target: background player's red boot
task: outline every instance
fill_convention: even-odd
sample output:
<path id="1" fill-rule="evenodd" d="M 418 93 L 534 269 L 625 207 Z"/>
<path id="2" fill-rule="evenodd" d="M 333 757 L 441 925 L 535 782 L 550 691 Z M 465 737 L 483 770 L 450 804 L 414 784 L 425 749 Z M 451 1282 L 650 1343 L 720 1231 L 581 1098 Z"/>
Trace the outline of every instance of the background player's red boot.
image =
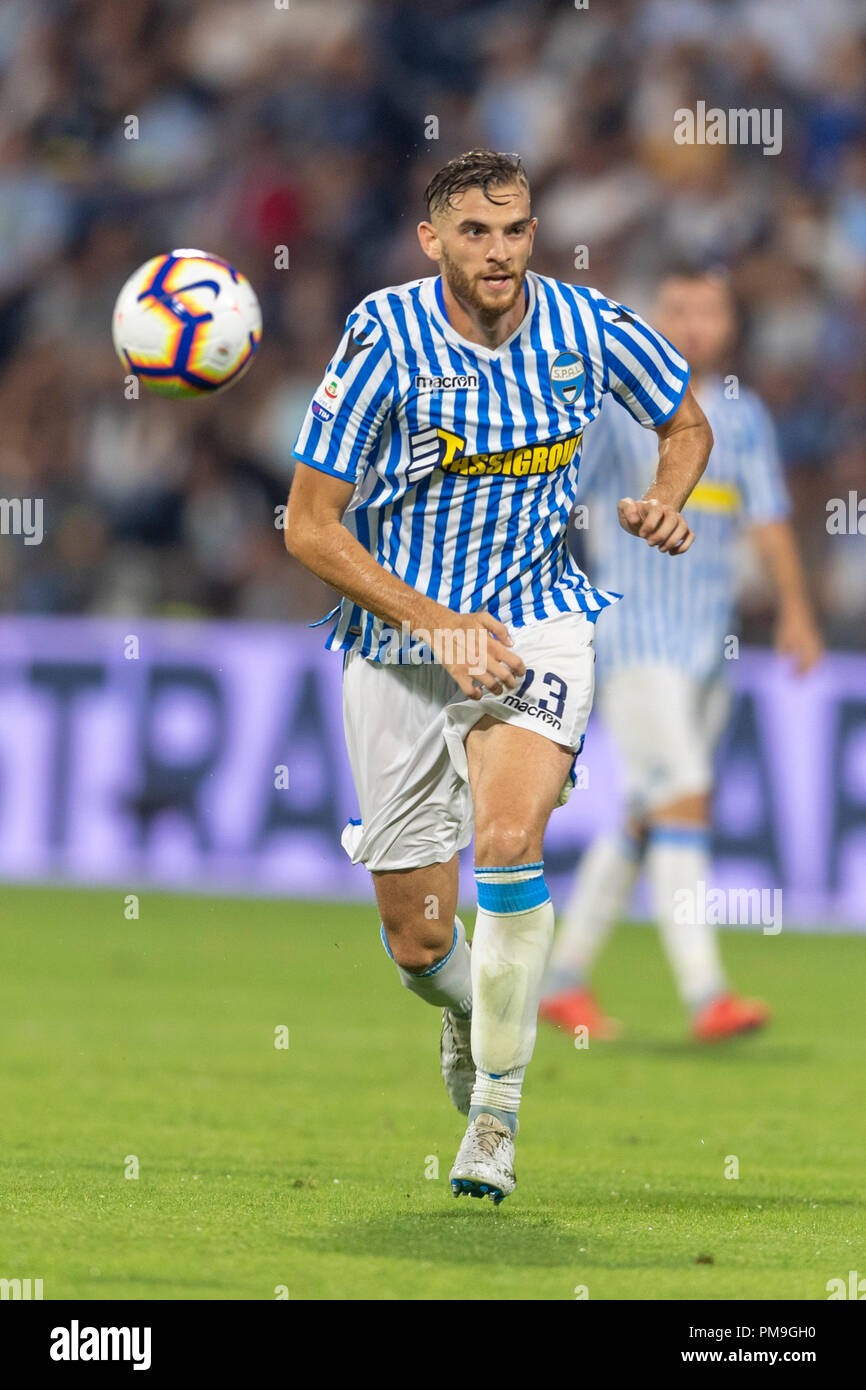
<path id="1" fill-rule="evenodd" d="M 697 1041 L 710 1042 L 722 1040 L 759 1029 L 769 1021 L 771 1014 L 769 1007 L 761 1001 L 744 999 L 732 993 L 727 993 L 712 1000 L 697 1013 L 692 1024 L 692 1035 Z"/>
<path id="2" fill-rule="evenodd" d="M 539 1018 L 573 1034 L 577 1027 L 586 1027 L 591 1037 L 602 1040 L 612 1040 L 618 1037 L 621 1031 L 620 1021 L 606 1017 L 591 990 L 583 988 L 558 991 L 542 999 L 539 1008 Z"/>

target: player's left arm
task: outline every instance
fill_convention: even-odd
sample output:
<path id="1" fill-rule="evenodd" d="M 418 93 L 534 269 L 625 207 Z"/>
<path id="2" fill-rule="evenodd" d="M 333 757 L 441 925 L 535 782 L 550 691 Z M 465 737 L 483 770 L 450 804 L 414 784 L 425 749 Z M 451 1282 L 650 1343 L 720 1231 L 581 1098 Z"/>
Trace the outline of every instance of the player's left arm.
<path id="1" fill-rule="evenodd" d="M 689 496 L 705 470 L 713 443 L 712 430 L 690 387 L 686 387 L 676 411 L 664 423 L 654 426 L 659 442 L 659 464 L 653 481 L 641 499 L 624 498 L 617 504 L 620 526 L 668 555 L 683 555 L 694 542 L 694 533 L 681 512 Z"/>
<path id="2" fill-rule="evenodd" d="M 781 654 L 793 656 L 796 674 L 802 675 L 815 666 L 823 654 L 823 644 L 814 616 L 805 581 L 804 571 L 792 526 L 787 519 L 778 519 L 752 526 L 750 533 L 763 565 L 775 589 L 778 605 L 775 641 L 776 650 Z"/>
<path id="3" fill-rule="evenodd" d="M 591 364 L 597 369 L 603 391 L 609 391 L 642 427 L 655 430 L 659 441 L 659 462 L 653 482 L 642 498 L 624 497 L 618 504 L 618 520 L 623 529 L 669 555 L 682 555 L 691 547 L 695 536 L 680 512 L 706 467 L 713 443 L 711 428 L 690 387 L 688 363 L 667 339 L 630 307 L 616 303 L 595 291 L 589 291 L 599 327 L 600 358 Z"/>

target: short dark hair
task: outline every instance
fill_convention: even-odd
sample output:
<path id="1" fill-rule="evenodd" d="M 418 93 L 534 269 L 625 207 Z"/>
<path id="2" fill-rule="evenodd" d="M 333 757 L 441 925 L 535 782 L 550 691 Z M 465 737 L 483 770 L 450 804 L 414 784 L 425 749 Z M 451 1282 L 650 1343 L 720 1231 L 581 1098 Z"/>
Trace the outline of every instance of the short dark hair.
<path id="1" fill-rule="evenodd" d="M 500 200 L 491 197 L 490 189 L 516 182 L 521 183 L 529 190 L 529 182 L 519 155 L 486 150 L 472 150 L 455 157 L 436 173 L 425 190 L 425 199 L 429 216 L 432 212 L 444 210 L 450 203 L 453 197 L 473 187 L 480 187 L 488 200 L 494 203 Z"/>

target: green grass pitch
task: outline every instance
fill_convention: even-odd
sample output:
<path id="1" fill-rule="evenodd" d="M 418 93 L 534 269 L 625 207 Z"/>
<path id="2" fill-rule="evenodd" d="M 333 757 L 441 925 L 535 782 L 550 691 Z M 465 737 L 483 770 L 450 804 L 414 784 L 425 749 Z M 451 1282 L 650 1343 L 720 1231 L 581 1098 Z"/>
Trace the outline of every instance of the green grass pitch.
<path id="1" fill-rule="evenodd" d="M 866 938 L 728 932 L 723 947 L 735 984 L 772 1002 L 777 1019 L 767 1034 L 710 1051 L 690 1044 L 654 931 L 636 926 L 619 930 L 598 974 L 602 999 L 630 1030 L 621 1044 L 576 1049 L 569 1037 L 542 1028 L 527 1082 L 517 1149 L 518 1190 L 501 1206 L 451 1197 L 447 1176 L 463 1129 L 438 1076 L 438 1016 L 401 988 L 378 941 L 374 908 L 142 894 L 139 920 L 126 920 L 122 892 L 4 889 L 0 914 L 0 1044 L 3 1056 L 0 1277 L 43 1278 L 45 1298 L 272 1299 L 283 1285 L 292 1299 L 573 1299 L 582 1287 L 592 1299 L 826 1299 L 827 1280 L 866 1270 L 863 1186 Z M 279 1027 L 289 1028 L 289 1048 L 273 1045 Z"/>

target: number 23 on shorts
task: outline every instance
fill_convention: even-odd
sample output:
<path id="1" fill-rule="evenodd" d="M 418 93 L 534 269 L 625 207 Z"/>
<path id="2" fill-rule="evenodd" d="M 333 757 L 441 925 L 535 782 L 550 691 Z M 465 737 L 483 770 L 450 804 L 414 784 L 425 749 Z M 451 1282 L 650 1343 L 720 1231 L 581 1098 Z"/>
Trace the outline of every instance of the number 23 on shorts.
<path id="1" fill-rule="evenodd" d="M 555 718 L 560 718 L 564 710 L 568 688 L 566 683 L 562 678 L 551 672 L 545 672 L 540 679 L 540 683 L 545 689 L 547 693 L 536 700 L 538 707 L 549 712 Z M 516 698 L 524 698 L 535 680 L 535 671 L 531 668 L 527 668 L 523 682 L 519 689 L 514 692 Z"/>

